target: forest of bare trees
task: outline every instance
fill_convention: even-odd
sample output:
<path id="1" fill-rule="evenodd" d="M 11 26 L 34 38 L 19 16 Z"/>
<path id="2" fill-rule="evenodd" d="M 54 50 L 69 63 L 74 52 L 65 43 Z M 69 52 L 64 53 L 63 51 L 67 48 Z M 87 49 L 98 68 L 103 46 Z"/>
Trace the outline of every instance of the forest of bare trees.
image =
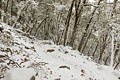
<path id="1" fill-rule="evenodd" d="M 118 0 L 112 0 L 114 1 L 108 0 L 94 0 L 94 2 L 91 2 L 91 0 L 0 0 L 0 21 L 6 23 L 16 29 L 19 29 L 29 35 L 34 36 L 39 39 L 44 40 L 52 40 L 55 44 L 59 45 L 70 46 L 74 49 L 77 50 L 86 56 L 90 56 L 94 61 L 100 64 L 103 64 L 111 66 L 115 69 L 119 68 L 120 66 L 120 15 L 120 1 Z"/>

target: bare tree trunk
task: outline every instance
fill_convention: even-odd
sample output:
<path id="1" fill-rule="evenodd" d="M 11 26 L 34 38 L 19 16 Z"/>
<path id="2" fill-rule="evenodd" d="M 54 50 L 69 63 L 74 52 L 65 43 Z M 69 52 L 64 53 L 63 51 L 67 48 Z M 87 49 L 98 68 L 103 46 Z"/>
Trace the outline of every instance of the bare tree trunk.
<path id="1" fill-rule="evenodd" d="M 92 54 L 90 54 L 92 47 L 94 44 L 94 39 L 93 41 L 90 45 L 88 52 L 86 53 L 88 57 L 89 56 Z"/>
<path id="2" fill-rule="evenodd" d="M 57 23 L 62 21 L 62 16 L 61 18 L 62 14 L 58 14 L 56 22 L 57 30 L 60 30 L 60 24 Z M 59 33 L 57 35 L 57 44 L 59 44 L 62 38 L 61 36 L 64 35 Z"/>
<path id="3" fill-rule="evenodd" d="M 90 23 L 91 23 L 94 15 L 97 9 L 97 8 L 96 6 L 91 14 L 91 16 L 85 29 L 86 32 L 84 33 L 83 34 L 83 35 L 79 44 L 78 50 L 81 52 L 83 45 L 85 41 L 85 39 L 87 36 L 88 35 L 87 32 L 89 28 L 90 27 Z M 97 4 L 98 6 L 102 0 L 99 0 Z"/>
<path id="4" fill-rule="evenodd" d="M 110 56 L 109 56 L 105 59 L 104 63 L 105 61 L 104 65 L 107 65 L 107 61 Z"/>
<path id="5" fill-rule="evenodd" d="M 5 13 L 7 14 L 9 4 L 9 0 L 7 0 L 7 4 L 6 5 L 4 10 L 3 8 L 4 12 Z M 6 23 L 8 23 L 7 19 L 8 21 L 8 17 L 6 15 L 3 17 L 3 21 Z"/>
<path id="6" fill-rule="evenodd" d="M 5 12 L 6 14 L 8 10 L 9 0 L 7 0 L 6 9 L 5 8 Z"/>
<path id="7" fill-rule="evenodd" d="M 70 20 L 72 13 L 72 11 L 75 0 L 73 0 L 71 4 L 71 6 L 68 13 L 65 25 L 66 25 L 65 33 L 64 36 L 64 40 L 63 44 L 65 47 L 66 44 L 67 36 L 69 25 Z"/>
<path id="8" fill-rule="evenodd" d="M 100 42 L 98 42 L 95 48 L 95 49 L 92 54 L 93 59 L 94 59 L 95 51 L 96 53 L 99 43 Z"/>
<path id="9" fill-rule="evenodd" d="M 11 0 L 11 17 L 12 20 L 13 13 L 13 0 Z M 10 23 L 11 27 L 13 24 L 13 22 L 11 19 Z"/>
<path id="10" fill-rule="evenodd" d="M 75 2 L 75 20 L 73 30 L 72 34 L 71 41 L 70 43 L 72 47 L 73 47 L 75 35 L 76 30 L 79 17 L 81 14 L 79 14 L 79 11 L 78 13 L 80 5 L 81 1 L 82 0 L 77 1 L 77 0 Z M 80 8 L 80 10 L 81 10 L 81 9 Z"/>
<path id="11" fill-rule="evenodd" d="M 114 70 L 119 66 L 120 62 L 119 62 L 115 65 Z"/>
<path id="12" fill-rule="evenodd" d="M 13 12 L 13 0 L 11 0 L 11 17 L 14 15 L 12 14 Z"/>
<path id="13" fill-rule="evenodd" d="M 112 25 L 112 29 L 111 33 L 112 37 L 111 44 L 111 59 L 110 66 L 113 67 L 114 63 L 115 52 L 114 51 L 114 30 Z M 116 8 L 115 10 L 116 6 L 118 0 L 114 0 L 112 13 L 111 14 L 111 20 L 113 18 L 115 13 L 116 13 Z"/>
<path id="14" fill-rule="evenodd" d="M 79 18 L 81 17 L 84 5 L 86 2 L 86 0 L 83 1 L 80 7 L 81 0 L 79 0 L 77 3 L 77 0 L 76 1 L 75 6 L 76 10 L 75 8 L 76 11 L 75 16 L 75 20 L 72 34 L 71 41 L 70 43 L 73 48 L 75 38 L 75 34 L 77 30 L 77 26 L 79 21 L 80 21 Z"/>
<path id="15" fill-rule="evenodd" d="M 31 25 L 29 33 L 31 35 L 33 34 L 31 34 L 33 29 L 34 29 L 36 24 L 37 24 L 37 20 L 35 18 L 35 11 L 36 13 L 35 8 L 31 14 L 33 19 L 31 21 L 32 27 Z"/>
<path id="16" fill-rule="evenodd" d="M 112 67 L 114 63 L 114 33 L 113 30 L 111 35 L 112 35 L 111 48 L 112 46 L 111 51 L 111 61 L 110 66 Z"/>
<path id="17" fill-rule="evenodd" d="M 87 45 L 88 40 L 90 37 L 92 32 L 92 28 L 86 38 L 86 41 L 85 41 L 81 50 L 82 54 L 84 50 L 86 45 Z"/>
<path id="18" fill-rule="evenodd" d="M 100 44 L 102 44 L 100 50 L 98 61 L 99 64 L 100 62 L 100 61 L 102 58 L 104 52 L 107 45 L 107 41 L 108 35 L 109 34 L 104 35 L 102 39 L 102 43 Z"/>

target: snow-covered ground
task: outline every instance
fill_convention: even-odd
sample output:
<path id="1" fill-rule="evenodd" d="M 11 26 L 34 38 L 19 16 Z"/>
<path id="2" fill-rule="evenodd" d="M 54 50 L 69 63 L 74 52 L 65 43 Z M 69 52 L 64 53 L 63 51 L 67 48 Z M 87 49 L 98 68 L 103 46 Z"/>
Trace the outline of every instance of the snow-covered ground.
<path id="1" fill-rule="evenodd" d="M 21 36 L 26 34 L 18 30 L 13 29 L 7 25 L 1 22 L 0 27 L 4 27 L 4 28 L 3 32 L 0 32 L 1 37 L 0 42 L 0 75 L 1 79 L 0 80 L 119 80 L 120 76 L 120 72 L 112 69 L 112 68 L 108 66 L 100 65 L 92 61 L 89 57 L 83 56 L 78 51 L 74 50 L 72 50 L 72 48 L 67 46 L 65 47 L 61 45 L 57 45 L 52 42 L 53 41 L 38 40 L 33 37 L 31 37 L 31 39 L 25 36 Z M 6 34 L 6 30 L 12 38 L 12 40 L 6 39 L 8 40 L 4 41 L 3 40 L 3 34 Z M 4 78 L 1 77 L 5 76 L 4 77 Z"/>

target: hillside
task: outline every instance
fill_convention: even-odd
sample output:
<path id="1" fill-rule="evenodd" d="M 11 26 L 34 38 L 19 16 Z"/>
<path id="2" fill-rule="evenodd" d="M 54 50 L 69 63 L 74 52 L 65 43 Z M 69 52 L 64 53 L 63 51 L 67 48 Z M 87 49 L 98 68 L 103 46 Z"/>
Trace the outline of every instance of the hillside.
<path id="1" fill-rule="evenodd" d="M 35 39 L 33 36 L 29 36 L 29 35 L 19 30 L 15 29 L 14 29 L 3 23 L 0 23 L 0 27 L 5 29 L 0 31 L 0 36 L 1 34 L 0 45 L 0 80 L 119 80 L 120 76 L 120 72 L 112 69 L 112 68 L 108 66 L 100 65 L 92 61 L 93 60 L 86 56 L 83 56 L 82 54 L 75 50 L 72 50 L 72 48 L 67 46 L 65 47 L 61 45 L 57 45 L 52 42 L 53 41 L 39 40 Z"/>

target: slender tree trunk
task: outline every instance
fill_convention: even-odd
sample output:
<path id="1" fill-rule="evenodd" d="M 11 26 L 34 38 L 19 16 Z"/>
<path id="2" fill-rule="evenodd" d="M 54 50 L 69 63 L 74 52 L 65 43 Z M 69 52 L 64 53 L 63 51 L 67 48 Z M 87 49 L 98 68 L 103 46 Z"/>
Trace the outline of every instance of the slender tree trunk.
<path id="1" fill-rule="evenodd" d="M 78 21 L 80 14 L 78 13 L 80 4 L 81 2 L 81 0 L 77 1 L 77 0 L 75 2 L 75 20 L 73 30 L 72 34 L 71 41 L 70 43 L 72 47 L 73 47 L 75 36 L 75 34 L 77 26 Z"/>
<path id="2" fill-rule="evenodd" d="M 37 20 L 35 18 L 35 11 L 36 13 L 35 8 L 32 13 L 33 14 L 31 14 L 33 19 L 31 21 L 32 26 L 30 28 L 29 34 L 32 35 L 32 31 L 35 27 L 36 23 L 37 25 Z"/>
<path id="3" fill-rule="evenodd" d="M 79 2 L 76 1 L 75 6 L 76 10 L 75 8 L 76 11 L 75 16 L 75 20 L 72 34 L 71 41 L 70 43 L 73 48 L 75 37 L 75 35 L 77 30 L 77 26 L 80 20 L 78 19 L 81 17 L 84 5 L 86 2 L 86 0 L 83 1 L 80 7 L 81 0 L 77 1 Z"/>
<path id="4" fill-rule="evenodd" d="M 115 65 L 114 70 L 119 66 L 120 62 L 119 62 Z"/>
<path id="5" fill-rule="evenodd" d="M 105 35 L 101 37 L 104 37 L 102 39 L 102 41 L 101 45 L 102 43 L 100 50 L 98 61 L 99 64 L 101 62 L 99 61 L 103 58 L 102 57 L 107 45 L 107 42 L 108 34 Z"/>
<path id="6" fill-rule="evenodd" d="M 6 9 L 2 9 L 5 11 L 3 12 L 7 14 L 9 4 L 9 0 L 7 0 L 7 2 L 5 8 Z M 6 23 L 8 23 L 8 17 L 6 15 L 3 17 L 3 21 Z"/>
<path id="7" fill-rule="evenodd" d="M 112 29 L 111 33 L 112 37 L 111 42 L 111 61 L 110 59 L 111 63 L 110 61 L 110 66 L 113 67 L 114 63 L 115 52 L 114 51 L 114 29 L 112 25 Z M 111 15 L 111 20 L 113 18 L 115 13 L 116 13 L 116 8 L 115 10 L 116 6 L 118 0 L 114 0 L 113 7 Z"/>
<path id="8" fill-rule="evenodd" d="M 73 0 L 71 4 L 71 6 L 68 13 L 65 25 L 66 25 L 65 33 L 64 36 L 64 40 L 63 45 L 65 46 L 66 45 L 67 35 L 69 26 L 70 18 L 71 20 L 72 11 L 74 4 L 75 0 Z"/>
<path id="9" fill-rule="evenodd" d="M 57 30 L 60 30 L 60 24 L 57 23 L 62 21 L 62 16 L 61 18 L 62 14 L 58 14 L 56 22 Z M 61 43 L 60 42 L 62 37 L 60 36 L 62 35 L 64 35 L 59 33 L 57 35 L 57 44 Z"/>
<path id="10" fill-rule="evenodd" d="M 104 63 L 105 61 L 104 65 L 107 65 L 107 61 L 110 56 L 109 56 L 105 59 Z"/>
<path id="11" fill-rule="evenodd" d="M 64 33 L 64 31 L 62 31 L 62 32 L 59 39 L 58 44 L 59 45 L 63 43 L 61 42 L 62 40 L 62 36 Z"/>
<path id="12" fill-rule="evenodd" d="M 90 54 L 92 47 L 94 44 L 94 39 L 92 44 L 91 42 L 89 49 L 87 53 L 87 57 L 88 56 L 92 55 Z"/>
<path id="13" fill-rule="evenodd" d="M 8 10 L 9 0 L 7 0 L 6 9 L 5 8 L 5 12 L 6 14 Z"/>
<path id="14" fill-rule="evenodd" d="M 111 48 L 112 46 L 111 51 L 111 61 L 110 66 L 112 67 L 114 63 L 114 35 L 113 30 L 111 35 L 112 35 Z"/>
<path id="15" fill-rule="evenodd" d="M 11 0 L 11 19 L 10 23 L 11 27 L 13 24 L 12 18 L 13 14 L 13 0 Z"/>
<path id="16" fill-rule="evenodd" d="M 94 59 L 95 51 L 96 53 L 99 43 L 100 42 L 98 42 L 95 48 L 95 49 L 92 54 L 93 59 Z"/>
<path id="17" fill-rule="evenodd" d="M 14 15 L 12 14 L 13 12 L 13 0 L 11 0 L 11 17 Z"/>
<path id="18" fill-rule="evenodd" d="M 102 50 L 101 48 L 98 60 L 98 63 L 100 63 L 100 61 L 102 58 L 102 56 L 104 52 L 106 46 L 105 43 L 102 47 Z"/>
<path id="19" fill-rule="evenodd" d="M 83 35 L 79 44 L 78 50 L 81 52 L 83 44 L 84 44 L 85 40 L 85 38 L 86 38 L 88 34 L 87 33 L 88 30 L 90 26 L 90 24 L 92 21 L 94 15 L 97 9 L 97 8 L 96 6 L 91 14 L 91 16 L 85 29 L 86 32 L 84 33 L 83 34 Z M 102 0 L 99 0 L 97 4 L 98 6 Z"/>
<path id="20" fill-rule="evenodd" d="M 87 45 L 88 40 L 90 37 L 92 32 L 92 28 L 86 38 L 85 43 L 84 43 L 82 48 L 81 50 L 82 54 L 84 50 L 86 45 Z"/>

